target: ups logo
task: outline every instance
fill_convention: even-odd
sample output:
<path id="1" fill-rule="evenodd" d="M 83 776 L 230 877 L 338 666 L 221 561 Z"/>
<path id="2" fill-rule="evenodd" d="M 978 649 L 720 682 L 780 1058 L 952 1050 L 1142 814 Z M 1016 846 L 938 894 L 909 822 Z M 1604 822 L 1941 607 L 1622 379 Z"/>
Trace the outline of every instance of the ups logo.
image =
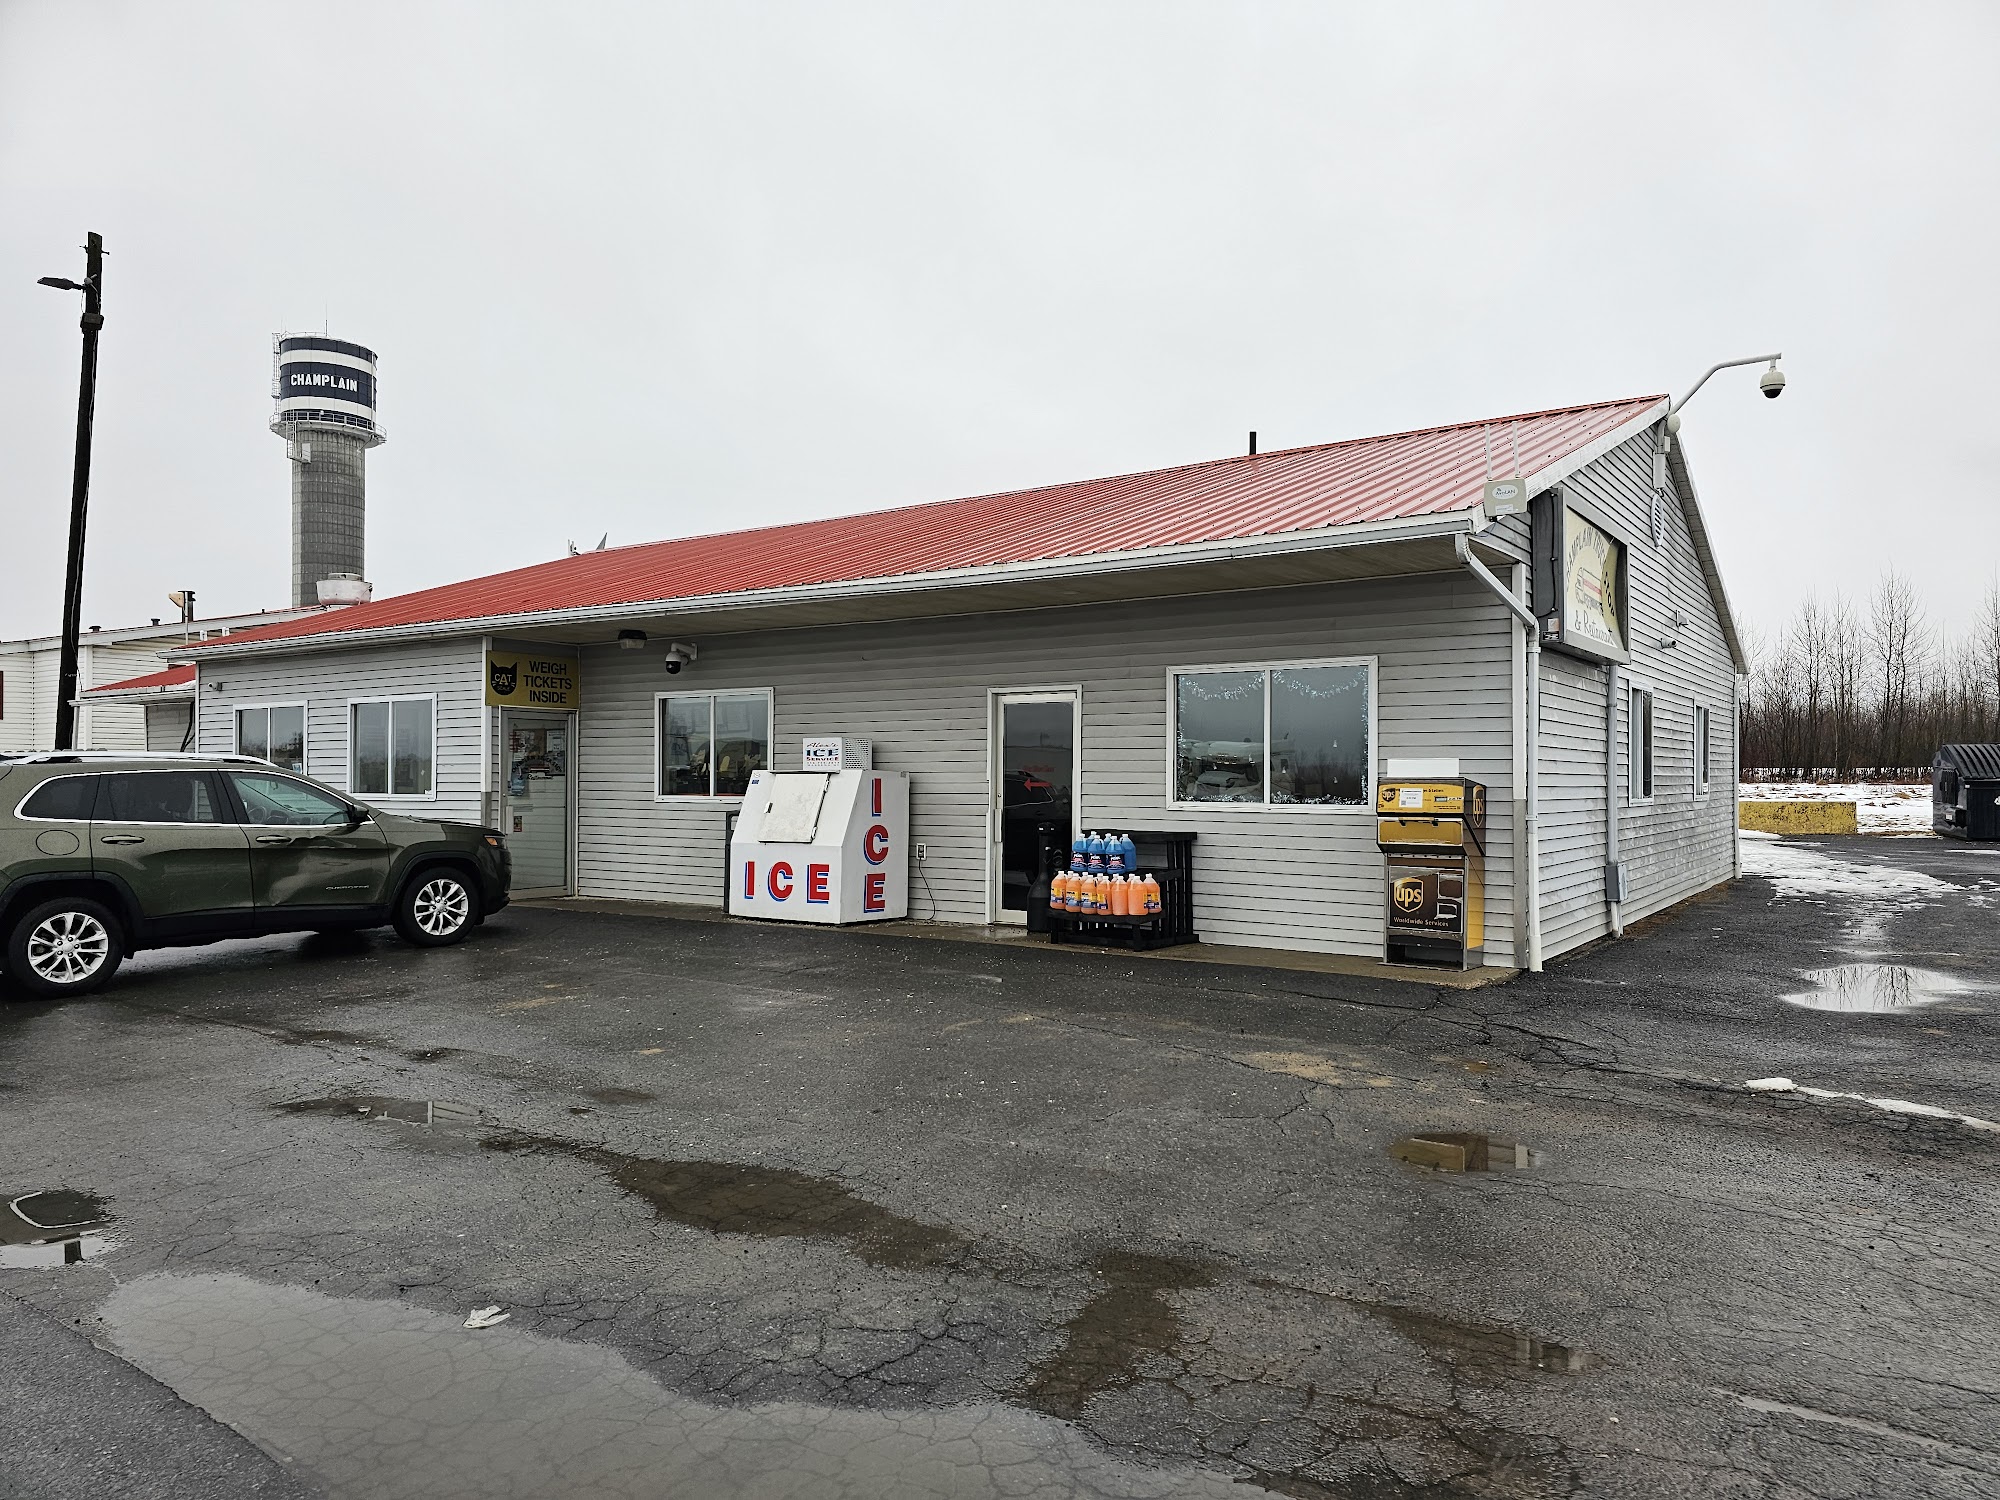
<path id="1" fill-rule="evenodd" d="M 492 693 L 497 696 L 511 696 L 516 690 L 519 673 L 519 661 L 509 664 L 489 663 L 489 682 Z"/>
<path id="2" fill-rule="evenodd" d="M 1392 887 L 1392 899 L 1397 911 L 1413 914 L 1421 909 L 1425 900 L 1423 881 L 1420 877 L 1404 877 L 1396 880 Z"/>

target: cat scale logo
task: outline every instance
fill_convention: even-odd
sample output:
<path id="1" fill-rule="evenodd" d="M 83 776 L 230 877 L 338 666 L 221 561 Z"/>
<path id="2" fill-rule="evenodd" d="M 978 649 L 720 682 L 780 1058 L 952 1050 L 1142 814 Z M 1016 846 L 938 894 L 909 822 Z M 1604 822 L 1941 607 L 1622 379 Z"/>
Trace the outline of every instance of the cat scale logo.
<path id="1" fill-rule="evenodd" d="M 518 678 L 519 662 L 503 665 L 495 661 L 490 664 L 489 677 L 490 690 L 496 697 L 509 697 L 515 693 Z"/>
<path id="2" fill-rule="evenodd" d="M 1395 881 L 1392 888 L 1392 898 L 1397 910 L 1406 913 L 1415 913 L 1421 909 L 1425 902 L 1424 886 L 1421 877 L 1402 877 Z"/>

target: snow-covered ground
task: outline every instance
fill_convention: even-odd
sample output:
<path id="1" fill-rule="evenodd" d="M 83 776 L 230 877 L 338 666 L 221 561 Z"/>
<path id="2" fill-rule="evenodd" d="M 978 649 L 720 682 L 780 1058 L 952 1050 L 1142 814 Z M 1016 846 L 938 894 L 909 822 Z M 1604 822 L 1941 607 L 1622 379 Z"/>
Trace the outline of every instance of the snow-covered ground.
<path id="1" fill-rule="evenodd" d="M 1743 873 L 1771 878 L 1778 897 L 1814 900 L 1847 898 L 1867 903 L 1903 907 L 1956 895 L 1959 887 L 1923 872 L 1848 860 L 1823 852 L 1820 846 L 1788 842 L 1774 834 L 1753 830 L 1740 830 Z"/>
<path id="2" fill-rule="evenodd" d="M 1857 805 L 1858 830 L 1864 834 L 1930 834 L 1931 830 L 1931 791 L 1928 783 L 1904 784 L 1788 782 L 1744 782 L 1739 793 L 1742 801 L 1854 801 Z"/>

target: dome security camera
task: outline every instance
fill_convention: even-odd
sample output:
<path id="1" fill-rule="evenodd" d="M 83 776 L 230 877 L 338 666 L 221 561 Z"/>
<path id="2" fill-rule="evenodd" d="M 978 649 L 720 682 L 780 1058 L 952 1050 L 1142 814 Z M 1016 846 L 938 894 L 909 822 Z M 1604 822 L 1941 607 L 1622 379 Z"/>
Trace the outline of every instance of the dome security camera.
<path id="1" fill-rule="evenodd" d="M 1774 363 L 1760 376 L 1759 387 L 1765 397 L 1769 399 L 1775 399 L 1781 395 L 1786 384 L 1786 376 Z"/>
<path id="2" fill-rule="evenodd" d="M 695 646 L 684 642 L 673 642 L 666 651 L 663 664 L 666 672 L 671 675 L 678 675 L 684 667 L 696 659 L 697 652 Z"/>

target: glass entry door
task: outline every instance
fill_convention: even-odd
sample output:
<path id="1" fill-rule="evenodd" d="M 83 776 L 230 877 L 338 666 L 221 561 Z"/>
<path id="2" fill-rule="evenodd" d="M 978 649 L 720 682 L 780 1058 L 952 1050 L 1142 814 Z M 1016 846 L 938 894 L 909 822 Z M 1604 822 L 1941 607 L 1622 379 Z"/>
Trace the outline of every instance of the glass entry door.
<path id="1" fill-rule="evenodd" d="M 570 720 L 568 716 L 503 711 L 502 727 L 504 784 L 502 825 L 512 859 L 512 890 L 519 894 L 565 892 L 570 889 Z"/>
<path id="2" fill-rule="evenodd" d="M 1075 790 L 1078 778 L 1077 695 L 1071 692 L 1000 694 L 996 704 L 995 805 L 993 809 L 995 886 L 993 908 L 997 922 L 1025 922 L 1030 889 L 1039 874 L 1054 873 L 1039 868 L 1044 841 L 1052 843 L 1065 861 L 1075 829 Z"/>

